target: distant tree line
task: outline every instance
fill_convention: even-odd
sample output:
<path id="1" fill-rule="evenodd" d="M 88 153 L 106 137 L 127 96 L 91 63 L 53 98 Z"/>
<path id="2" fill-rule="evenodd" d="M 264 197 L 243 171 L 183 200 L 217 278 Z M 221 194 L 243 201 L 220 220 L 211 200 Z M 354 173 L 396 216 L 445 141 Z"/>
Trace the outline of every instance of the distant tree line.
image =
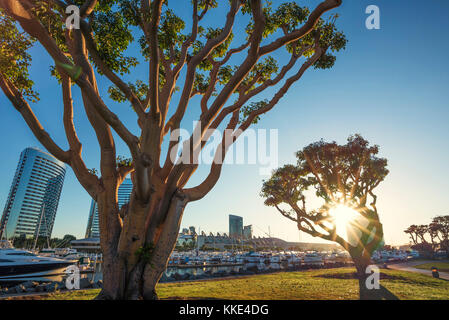
<path id="1" fill-rule="evenodd" d="M 36 242 L 36 238 L 16 237 L 11 240 L 15 248 L 19 248 L 28 249 L 33 249 L 36 244 L 36 249 L 40 250 L 44 248 L 65 248 L 71 246 L 71 241 L 76 240 L 75 236 L 68 234 L 61 238 L 55 238 L 49 239 L 46 237 L 39 237 Z"/>
<path id="2" fill-rule="evenodd" d="M 195 249 L 196 245 L 196 241 L 187 241 L 189 242 L 184 242 L 181 244 L 176 246 L 176 250 L 179 251 L 190 251 L 194 249 Z"/>
<path id="3" fill-rule="evenodd" d="M 403 231 L 409 235 L 413 244 L 411 248 L 418 251 L 423 254 L 428 256 L 432 256 L 439 251 L 445 251 L 449 257 L 449 215 L 444 216 L 436 216 L 429 225 L 412 225 Z"/>
<path id="4" fill-rule="evenodd" d="M 249 251 L 253 251 L 254 249 L 254 247 L 250 245 L 224 245 L 224 249 L 229 250 L 237 249 L 238 250 Z"/>

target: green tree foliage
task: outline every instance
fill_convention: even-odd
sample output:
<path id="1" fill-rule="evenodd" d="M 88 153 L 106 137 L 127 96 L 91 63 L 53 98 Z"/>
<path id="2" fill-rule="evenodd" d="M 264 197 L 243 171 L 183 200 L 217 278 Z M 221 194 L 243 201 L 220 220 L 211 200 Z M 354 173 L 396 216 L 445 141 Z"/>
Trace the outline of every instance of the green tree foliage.
<path id="1" fill-rule="evenodd" d="M 149 19 L 148 14 L 142 13 L 139 0 L 99 0 L 89 18 L 89 30 L 95 45 L 93 49 L 110 70 L 121 75 L 130 74 L 139 64 L 141 57 L 127 55 L 127 51 L 136 41 L 141 49 L 142 56 L 145 60 L 150 61 L 148 38 L 146 34 L 138 36 L 135 31 L 135 27 L 142 26 Z M 34 42 L 33 38 L 23 32 L 19 32 L 16 23 L 0 11 L 2 38 L 2 67 L 10 69 L 5 73 L 16 80 L 18 87 L 33 101 L 37 101 L 38 94 L 32 90 L 33 82 L 28 75 L 28 68 L 31 63 L 31 57 L 28 52 Z M 167 5 L 162 14 L 158 35 L 158 45 L 167 64 L 174 65 L 179 61 L 183 44 L 192 34 L 183 32 L 186 28 L 186 23 Z M 316 36 L 320 38 L 320 46 L 334 52 L 338 52 L 346 47 L 347 40 L 343 33 L 337 30 L 335 23 L 337 14 L 326 20 L 320 18 L 314 31 L 303 38 L 287 45 L 288 51 L 309 57 L 315 52 L 313 46 Z M 284 3 L 275 8 L 271 2 L 267 2 L 264 12 L 266 23 L 263 34 L 265 38 L 279 31 L 286 33 L 293 31 L 307 20 L 311 11 L 306 7 L 301 7 L 295 2 Z M 64 53 L 70 56 L 67 46 L 63 8 L 47 1 L 35 1 L 33 12 L 48 29 L 50 34 Z M 229 50 L 234 37 L 232 33 L 224 42 L 215 48 L 210 55 L 199 64 L 199 69 L 195 76 L 195 93 L 204 94 L 212 80 L 208 74 L 213 65 L 212 61 L 223 58 Z M 261 84 L 275 76 L 279 68 L 276 60 L 273 56 L 269 56 L 257 64 L 243 80 L 242 85 L 248 91 L 257 84 Z M 199 26 L 197 39 L 192 46 L 192 53 L 187 54 L 189 59 L 203 49 L 208 40 L 215 39 L 224 29 Z M 149 88 L 147 83 L 139 79 L 127 84 L 140 100 L 144 101 Z M 218 69 L 218 80 L 221 85 L 226 84 L 239 65 L 225 64 Z M 328 69 L 334 65 L 336 58 L 331 53 L 327 53 L 314 63 L 315 68 Z M 126 94 L 113 84 L 107 91 L 112 99 L 122 103 L 127 101 Z M 217 7 L 217 1 L 198 1 L 198 10 L 210 10 Z M 160 86 L 164 86 L 164 62 L 160 66 Z M 249 39 L 255 24 L 251 20 L 246 29 Z M 241 11 L 246 14 L 250 13 L 249 0 Z M 52 75 L 59 78 L 55 65 L 50 68 Z M 241 108 L 247 110 L 262 102 L 252 102 L 250 105 Z M 85 0 L 77 0 L 73 3 L 81 7 Z M 92 64 L 96 66 L 96 59 L 91 59 Z M 242 112 L 243 119 L 248 112 Z M 97 71 L 102 74 L 101 68 Z"/>
<path id="2" fill-rule="evenodd" d="M 34 82 L 30 79 L 29 70 L 32 60 L 29 50 L 33 45 L 34 41 L 32 37 L 18 29 L 14 20 L 7 16 L 0 7 L 0 69 L 5 76 L 17 87 L 21 94 L 29 100 L 36 103 L 39 99 L 38 93 L 33 90 Z"/>

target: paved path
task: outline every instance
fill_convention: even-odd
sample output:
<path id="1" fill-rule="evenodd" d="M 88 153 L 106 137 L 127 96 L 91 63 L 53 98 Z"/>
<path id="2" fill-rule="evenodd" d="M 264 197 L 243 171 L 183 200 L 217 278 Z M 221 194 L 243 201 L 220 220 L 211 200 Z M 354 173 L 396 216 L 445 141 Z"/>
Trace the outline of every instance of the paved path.
<path id="1" fill-rule="evenodd" d="M 431 270 L 427 270 L 414 268 L 414 266 L 421 265 L 421 264 L 434 263 L 439 262 L 432 260 L 424 261 L 420 260 L 422 261 L 411 261 L 403 263 L 394 264 L 388 265 L 388 268 L 391 269 L 406 271 L 424 274 L 427 275 L 432 276 L 432 274 Z M 440 278 L 442 279 L 449 280 L 449 273 L 447 272 L 439 272 Z M 440 261 L 443 262 L 447 262 L 445 261 Z"/>

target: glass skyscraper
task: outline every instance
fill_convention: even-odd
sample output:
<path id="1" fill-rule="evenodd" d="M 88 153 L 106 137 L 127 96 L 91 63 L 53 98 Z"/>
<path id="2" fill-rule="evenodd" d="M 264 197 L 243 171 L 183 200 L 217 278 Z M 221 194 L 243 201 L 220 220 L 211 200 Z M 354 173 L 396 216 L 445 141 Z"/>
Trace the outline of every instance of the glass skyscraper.
<path id="1" fill-rule="evenodd" d="M 21 153 L 19 162 L 7 200 L 0 223 L 0 239 L 5 238 L 9 239 L 18 237 L 34 238 L 39 232 L 39 236 L 50 237 L 52 232 L 66 172 L 66 165 L 50 155 L 35 148 L 27 148 Z"/>
<path id="2" fill-rule="evenodd" d="M 85 237 L 88 238 L 100 238 L 100 232 L 98 210 L 98 206 L 95 200 L 92 200 Z M 126 204 L 129 202 L 133 187 L 132 181 L 128 178 L 123 181 L 118 190 L 118 204 L 120 209 L 124 204 Z"/>
<path id="3" fill-rule="evenodd" d="M 239 216 L 233 215 L 229 215 L 229 237 L 236 238 L 241 238 L 243 235 L 243 218 Z"/>

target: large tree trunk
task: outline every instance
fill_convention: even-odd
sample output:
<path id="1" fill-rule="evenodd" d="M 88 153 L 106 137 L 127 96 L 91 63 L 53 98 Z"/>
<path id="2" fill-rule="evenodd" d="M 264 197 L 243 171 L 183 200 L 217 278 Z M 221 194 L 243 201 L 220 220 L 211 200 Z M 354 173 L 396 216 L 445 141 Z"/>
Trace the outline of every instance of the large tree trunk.
<path id="1" fill-rule="evenodd" d="M 367 279 L 371 275 L 366 273 L 368 266 L 372 264 L 370 256 L 363 255 L 356 253 L 351 253 L 351 257 L 354 263 L 359 284 L 359 296 L 360 300 L 379 300 L 378 294 L 376 289 L 368 289 L 366 283 Z"/>
<path id="2" fill-rule="evenodd" d="M 175 192 L 173 196 L 167 196 L 169 201 L 161 201 L 159 197 L 147 204 L 142 204 L 133 197 L 127 207 L 126 214 L 117 233 L 111 224 L 107 225 L 101 218 L 108 215 L 119 216 L 118 207 L 109 212 L 109 206 L 99 203 L 99 210 L 101 233 L 101 245 L 103 253 L 103 279 L 104 287 L 97 299 L 127 300 L 150 299 L 157 299 L 156 286 L 166 268 L 170 256 L 175 246 L 184 209 L 187 202 L 181 195 Z M 102 200 L 107 202 L 107 198 Z"/>

